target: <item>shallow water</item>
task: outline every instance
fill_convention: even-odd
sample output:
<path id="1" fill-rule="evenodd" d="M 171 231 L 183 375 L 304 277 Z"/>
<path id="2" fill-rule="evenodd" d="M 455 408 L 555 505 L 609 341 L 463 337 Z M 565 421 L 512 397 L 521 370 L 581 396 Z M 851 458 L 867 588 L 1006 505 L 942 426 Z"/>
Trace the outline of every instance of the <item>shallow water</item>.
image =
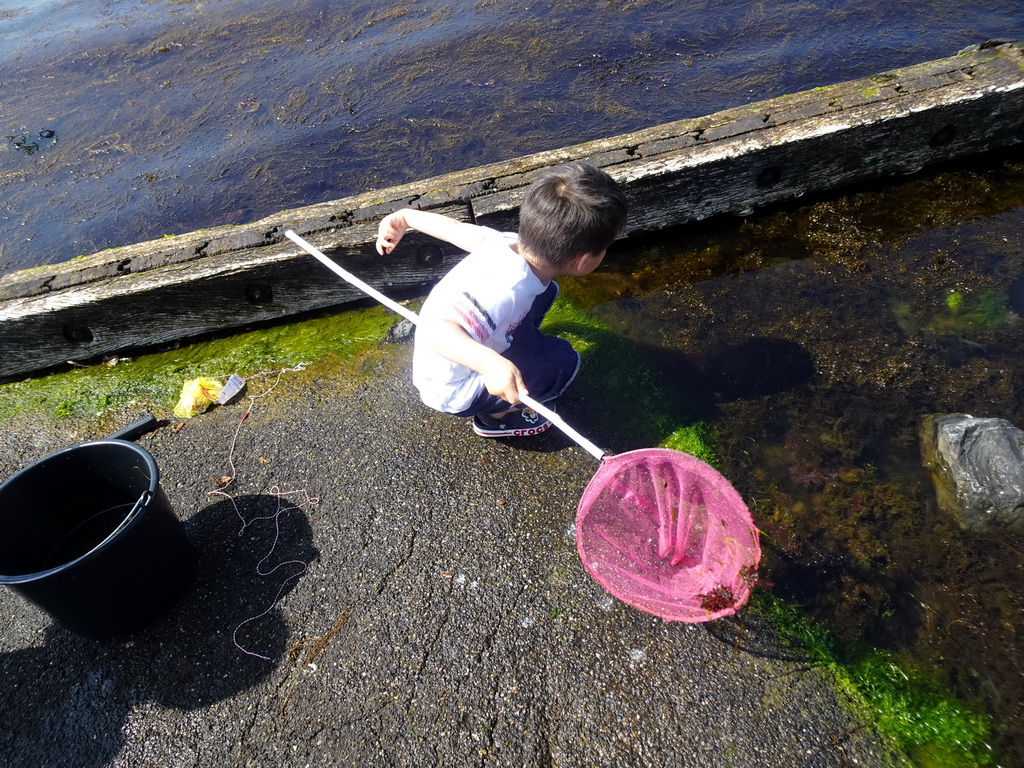
<path id="1" fill-rule="evenodd" d="M 715 426 L 721 469 L 747 500 L 763 537 L 763 586 L 807 608 L 849 646 L 863 644 L 892 650 L 929 670 L 942 685 L 995 718 L 1003 766 L 1024 763 L 1024 677 L 1018 660 L 1024 655 L 1024 534 L 967 532 L 938 508 L 930 479 L 922 466 L 919 432 L 926 413 L 961 413 L 1004 418 L 1024 429 L 1024 150 L 1018 149 L 877 187 L 768 211 L 745 220 L 724 218 L 614 251 L 603 274 L 564 288 L 579 301 L 598 301 L 594 311 L 631 342 L 657 373 L 649 386 L 679 421 L 708 420 Z"/>
<path id="2" fill-rule="evenodd" d="M 27 0 L 0 10 L 0 165 L 0 272 L 65 260 L 109 247 L 218 224 L 244 223 L 283 209 L 635 129 L 943 56 L 991 38 L 1017 37 L 1024 26 L 1024 7 L 1016 0 L 918 0 L 890 5 L 876 0 L 766 3 L 749 0 L 714 0 L 578 4 L 556 1 L 524 4 L 510 0 L 459 0 L 449 3 L 304 0 L 283 4 L 266 0 L 101 2 L 90 0 Z"/>

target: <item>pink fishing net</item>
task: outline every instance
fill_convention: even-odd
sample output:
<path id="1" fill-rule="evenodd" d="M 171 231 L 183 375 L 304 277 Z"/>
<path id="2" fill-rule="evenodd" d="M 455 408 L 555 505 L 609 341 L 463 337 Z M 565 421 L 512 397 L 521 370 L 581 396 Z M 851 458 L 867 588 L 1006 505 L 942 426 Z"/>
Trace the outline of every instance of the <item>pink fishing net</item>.
<path id="1" fill-rule="evenodd" d="M 728 481 L 709 465 L 680 451 L 652 448 L 605 457 L 585 491 L 578 508 L 576 534 L 579 554 L 588 572 L 615 597 L 639 609 L 667 620 L 703 622 L 732 614 L 745 603 L 756 580 L 760 554 L 758 534 L 745 503 Z"/>

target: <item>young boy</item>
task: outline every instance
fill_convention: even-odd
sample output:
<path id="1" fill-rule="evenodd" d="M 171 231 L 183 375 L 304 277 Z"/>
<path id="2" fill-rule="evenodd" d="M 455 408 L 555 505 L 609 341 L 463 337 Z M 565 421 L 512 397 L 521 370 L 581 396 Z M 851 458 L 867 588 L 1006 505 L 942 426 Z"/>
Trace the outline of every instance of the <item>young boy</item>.
<path id="1" fill-rule="evenodd" d="M 390 253 L 410 227 L 445 241 L 468 253 L 431 291 L 420 313 L 413 359 L 413 380 L 425 404 L 440 411 L 473 418 L 473 430 L 482 437 L 500 437 L 539 434 L 551 423 L 531 409 L 520 407 L 522 394 L 551 406 L 577 374 L 580 358 L 567 341 L 542 334 L 538 327 L 559 292 L 553 278 L 561 275 L 582 276 L 594 271 L 626 221 L 626 200 L 615 181 L 607 173 L 583 163 L 571 163 L 544 171 L 531 185 L 521 206 L 519 236 L 460 221 L 435 213 L 406 209 L 390 214 L 380 222 L 376 247 L 380 254 Z"/>

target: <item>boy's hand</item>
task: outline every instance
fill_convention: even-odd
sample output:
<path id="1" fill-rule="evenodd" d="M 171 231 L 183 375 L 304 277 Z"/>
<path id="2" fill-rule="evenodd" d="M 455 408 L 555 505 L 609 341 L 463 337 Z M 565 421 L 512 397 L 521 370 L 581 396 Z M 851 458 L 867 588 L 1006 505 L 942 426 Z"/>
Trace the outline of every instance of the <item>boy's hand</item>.
<path id="1" fill-rule="evenodd" d="M 389 254 L 397 245 L 407 230 L 411 228 L 438 239 L 443 240 L 469 253 L 479 246 L 488 230 L 474 224 L 462 222 L 444 215 L 428 211 L 406 208 L 387 215 L 379 222 L 376 249 L 380 255 Z"/>
<path id="2" fill-rule="evenodd" d="M 521 404 L 521 395 L 529 395 L 520 371 L 516 365 L 497 352 L 472 338 L 456 320 L 440 318 L 432 320 L 421 316 L 418 334 L 422 332 L 424 341 L 436 352 L 447 359 L 476 371 L 482 377 L 486 390 L 491 394 L 513 405 Z"/>
<path id="3" fill-rule="evenodd" d="M 526 388 L 520 371 L 516 366 L 504 357 L 498 356 L 481 371 L 486 389 L 490 394 L 500 398 L 513 405 L 521 404 L 521 396 L 530 394 Z"/>
<path id="4" fill-rule="evenodd" d="M 381 255 L 390 254 L 399 242 L 409 226 L 401 210 L 388 215 L 379 222 L 376 250 Z"/>

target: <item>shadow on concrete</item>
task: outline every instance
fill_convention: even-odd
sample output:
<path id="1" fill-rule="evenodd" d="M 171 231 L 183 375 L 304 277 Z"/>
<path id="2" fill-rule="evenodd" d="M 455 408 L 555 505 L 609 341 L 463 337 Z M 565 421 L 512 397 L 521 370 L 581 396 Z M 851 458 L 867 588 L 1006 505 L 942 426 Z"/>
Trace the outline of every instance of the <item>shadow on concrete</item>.
<path id="1" fill-rule="evenodd" d="M 769 619 L 745 608 L 734 615 L 706 623 L 704 626 L 708 634 L 733 649 L 734 655 L 746 654 L 761 658 L 810 664 L 815 660 L 781 636 Z"/>
<path id="2" fill-rule="evenodd" d="M 53 764 L 54 756 L 76 755 L 77 767 L 90 768 L 106 765 L 121 750 L 133 708 L 149 703 L 181 709 L 197 709 L 236 695 L 252 687 L 269 676 L 288 650 L 289 631 L 275 603 L 294 587 L 318 553 L 312 543 L 312 530 L 304 512 L 281 505 L 276 495 L 251 495 L 220 501 L 201 510 L 184 524 L 200 555 L 195 580 L 170 613 L 125 640 L 100 642 L 79 638 L 55 623 L 46 629 L 44 645 L 0 654 L 0 669 L 7 695 L 0 697 L 0 720 L 4 725 L 0 748 L 8 766 L 37 766 Z"/>

